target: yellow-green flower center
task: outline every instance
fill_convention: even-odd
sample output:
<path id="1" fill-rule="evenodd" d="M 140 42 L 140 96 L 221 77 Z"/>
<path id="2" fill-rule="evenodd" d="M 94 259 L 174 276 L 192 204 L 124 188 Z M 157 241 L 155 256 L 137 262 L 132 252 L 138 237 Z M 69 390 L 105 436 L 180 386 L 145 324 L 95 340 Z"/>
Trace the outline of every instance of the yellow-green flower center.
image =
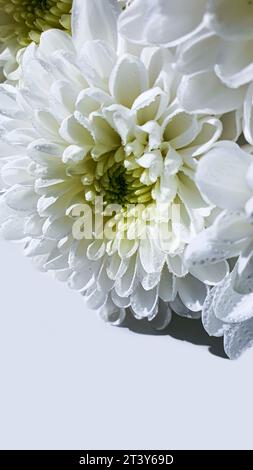
<path id="1" fill-rule="evenodd" d="M 40 34 L 44 31 L 52 28 L 56 28 L 70 31 L 70 13 L 72 5 L 72 0 L 0 0 L 0 9 L 2 17 L 0 28 L 0 41 L 4 42 L 12 39 L 16 39 L 19 45 L 23 47 L 28 45 L 32 41 L 39 42 Z"/>
<path id="2" fill-rule="evenodd" d="M 108 204 L 119 204 L 123 208 L 130 204 L 148 204 L 152 202 L 152 192 L 153 184 L 144 184 L 142 180 L 143 169 L 136 165 L 132 166 L 125 164 L 129 162 L 122 147 L 120 147 L 117 152 L 111 152 L 100 157 L 98 161 L 94 161 L 91 156 L 87 158 L 84 167 L 85 168 L 82 180 L 85 190 L 85 197 L 86 201 L 93 202 L 97 196 L 102 196 L 105 206 Z"/>
<path id="3" fill-rule="evenodd" d="M 111 168 L 110 168 L 100 180 L 99 185 L 99 190 L 103 192 L 107 203 L 115 203 L 124 204 L 128 194 L 128 186 L 126 176 L 126 172 L 124 168 L 121 164 L 116 164 Z"/>
<path id="4" fill-rule="evenodd" d="M 125 206 L 127 204 L 148 203 L 151 199 L 151 187 L 142 184 L 136 174 L 127 171 L 122 164 L 116 163 L 99 179 L 97 186 L 97 191 L 103 195 L 106 204 L 115 203 Z"/>

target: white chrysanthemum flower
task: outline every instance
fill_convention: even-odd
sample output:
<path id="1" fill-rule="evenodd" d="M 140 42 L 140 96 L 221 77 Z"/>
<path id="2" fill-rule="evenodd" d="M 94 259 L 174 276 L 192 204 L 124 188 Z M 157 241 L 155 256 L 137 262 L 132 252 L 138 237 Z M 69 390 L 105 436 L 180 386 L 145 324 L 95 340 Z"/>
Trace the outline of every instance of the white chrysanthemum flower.
<path id="1" fill-rule="evenodd" d="M 226 120 L 231 129 L 226 138 L 237 140 L 239 128 L 236 130 L 243 116 L 243 128 L 245 136 L 249 143 L 253 143 L 252 105 L 253 97 L 253 89 L 252 85 L 253 73 L 252 33 L 253 27 L 253 2 L 246 0 L 182 0 L 175 2 L 163 0 L 136 0 L 133 4 L 121 17 L 119 27 L 121 33 L 128 38 L 138 43 L 149 45 L 177 46 L 177 69 L 185 75 L 178 90 L 178 98 L 184 109 L 190 112 L 221 114 L 227 113 Z"/>
<path id="2" fill-rule="evenodd" d="M 101 309 L 105 318 L 118 323 L 124 318 L 125 309 L 130 307 L 137 319 L 148 318 L 159 328 L 167 325 L 171 316 L 170 307 L 179 314 L 197 318 L 206 297 L 207 287 L 221 281 L 227 272 L 227 265 L 224 261 L 187 270 L 183 260 L 184 250 L 191 239 L 210 223 L 211 206 L 203 200 L 194 180 L 199 159 L 219 138 L 222 132 L 222 125 L 219 119 L 187 114 L 179 107 L 175 98 L 179 77 L 173 69 L 171 53 L 163 48 L 140 48 L 128 54 L 128 44 L 117 36 L 117 23 L 120 10 L 117 2 L 110 0 L 80 0 L 73 3 L 73 41 L 68 34 L 53 29 L 42 34 L 39 46 L 32 44 L 26 49 L 21 62 L 21 81 L 18 90 L 9 85 L 1 85 L 1 175 L 4 192 L 1 203 L 2 232 L 7 239 L 26 239 L 25 253 L 33 258 L 47 271 L 54 271 L 58 279 L 67 280 L 70 286 L 84 294 L 90 308 Z M 104 216 L 103 223 L 87 237 L 81 233 L 87 228 L 86 219 L 76 218 L 78 211 L 84 204 L 93 220 L 99 214 Z M 121 209 L 115 214 L 109 212 L 108 205 L 117 203 Z M 97 196 L 103 197 L 103 209 L 97 210 L 96 201 Z M 77 235 L 74 229 L 80 222 L 85 225 Z M 110 235 L 104 230 L 105 226 L 110 229 Z"/>
<path id="3" fill-rule="evenodd" d="M 227 354 L 232 358 L 238 357 L 245 349 L 253 344 L 253 223 L 253 163 L 252 148 L 246 146 L 244 150 L 234 143 L 230 142 L 220 142 L 215 145 L 199 163 L 196 178 L 199 187 L 206 198 L 217 207 L 223 209 L 223 211 L 212 226 L 195 238 L 186 249 L 185 260 L 188 266 L 202 266 L 206 263 L 215 262 L 230 258 L 238 258 L 232 273 L 217 287 L 209 294 L 202 314 L 203 324 L 209 334 L 216 336 L 224 335 L 224 344 Z"/>

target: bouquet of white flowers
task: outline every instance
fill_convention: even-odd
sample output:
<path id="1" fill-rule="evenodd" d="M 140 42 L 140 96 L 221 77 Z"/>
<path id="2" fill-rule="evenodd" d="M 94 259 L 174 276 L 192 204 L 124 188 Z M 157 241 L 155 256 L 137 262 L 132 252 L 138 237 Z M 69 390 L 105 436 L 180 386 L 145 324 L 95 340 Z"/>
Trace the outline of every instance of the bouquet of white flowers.
<path id="1" fill-rule="evenodd" d="M 104 319 L 118 325 L 124 321 L 127 310 L 138 319 L 148 319 L 157 330 L 167 327 L 173 314 L 201 320 L 209 335 L 224 336 L 224 350 L 231 359 L 236 358 L 253 343 L 253 7 L 253 1 L 236 0 L 0 0 L 0 62 L 3 77 L 0 89 L 0 233 L 8 240 L 24 240 L 24 251 L 42 270 L 53 272 L 57 278 L 82 294 L 90 308 L 99 311 Z"/>

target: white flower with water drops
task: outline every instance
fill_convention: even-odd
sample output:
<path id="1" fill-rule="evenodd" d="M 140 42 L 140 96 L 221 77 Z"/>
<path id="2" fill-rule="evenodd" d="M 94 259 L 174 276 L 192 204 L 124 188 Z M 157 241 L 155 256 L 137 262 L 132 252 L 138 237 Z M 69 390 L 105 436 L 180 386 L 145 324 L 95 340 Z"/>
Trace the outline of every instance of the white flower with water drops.
<path id="1" fill-rule="evenodd" d="M 215 223 L 196 237 L 188 246 L 185 255 L 185 261 L 188 266 L 199 266 L 227 259 L 237 260 L 231 274 L 226 277 L 222 283 L 210 292 L 204 306 L 202 316 L 203 324 L 209 334 L 216 336 L 224 335 L 224 346 L 229 357 L 236 358 L 246 349 L 253 344 L 253 229 L 252 221 L 253 209 L 253 162 L 252 149 L 249 145 L 241 149 L 238 145 L 232 142 L 220 142 L 215 145 L 200 162 L 196 175 L 196 179 L 204 197 L 222 211 Z"/>
<path id="2" fill-rule="evenodd" d="M 118 36 L 117 27 L 120 10 L 118 1 L 87 0 L 73 2 L 72 29 L 73 40 L 66 32 L 52 30 L 42 33 L 39 46 L 32 44 L 26 48 L 21 61 L 21 78 L 19 87 L 15 88 L 6 84 L 1 86 L 1 178 L 4 192 L 1 201 L 2 232 L 7 239 L 26 239 L 25 251 L 46 271 L 53 271 L 58 279 L 67 281 L 70 286 L 83 294 L 90 307 L 101 311 L 106 320 L 121 322 L 128 307 L 138 319 L 147 318 L 158 328 L 166 326 L 171 319 L 171 309 L 181 315 L 198 318 L 207 293 L 207 286 L 217 284 L 227 274 L 227 263 L 223 261 L 203 267 L 187 269 L 183 259 L 185 248 L 193 237 L 211 223 L 212 206 L 204 201 L 195 183 L 194 177 L 199 161 L 221 136 L 223 127 L 220 120 L 209 115 L 187 114 L 177 104 L 176 93 L 180 77 L 174 69 L 172 52 L 163 48 L 134 48 Z M 102 214 L 104 218 L 99 235 L 93 230 L 89 237 L 75 236 L 76 211 L 84 204 L 95 219 L 97 197 L 103 197 Z M 120 205 L 120 211 L 115 214 L 107 211 L 110 204 Z M 105 231 L 103 223 L 113 234 L 109 237 Z"/>

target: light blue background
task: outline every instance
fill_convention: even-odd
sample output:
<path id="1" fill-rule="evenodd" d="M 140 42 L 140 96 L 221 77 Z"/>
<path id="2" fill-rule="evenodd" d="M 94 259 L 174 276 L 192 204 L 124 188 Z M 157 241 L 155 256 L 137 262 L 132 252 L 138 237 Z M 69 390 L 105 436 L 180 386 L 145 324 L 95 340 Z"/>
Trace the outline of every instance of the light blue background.
<path id="1" fill-rule="evenodd" d="M 1 383 L 0 390 L 0 449 L 206 449 L 252 449 L 253 389 L 252 369 L 253 361 L 253 349 L 235 363 L 210 353 L 207 346 L 200 346 L 165 335 L 160 336 L 139 334 L 124 328 L 112 327 L 103 323 L 94 312 L 88 311 L 81 297 L 49 276 L 34 270 L 30 260 L 24 258 L 18 246 L 0 242 L 1 261 L 0 366 Z M 205 343 L 205 336 L 195 341 Z"/>

